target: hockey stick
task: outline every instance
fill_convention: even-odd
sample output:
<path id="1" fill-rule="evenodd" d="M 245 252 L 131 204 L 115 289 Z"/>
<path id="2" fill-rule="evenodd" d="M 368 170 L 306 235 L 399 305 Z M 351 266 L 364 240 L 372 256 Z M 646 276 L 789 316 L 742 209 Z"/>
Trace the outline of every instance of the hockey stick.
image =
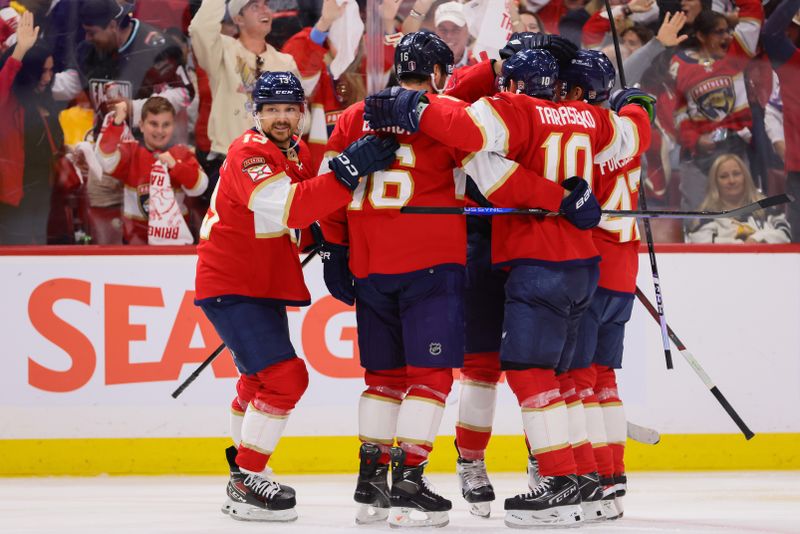
<path id="1" fill-rule="evenodd" d="M 690 211 L 668 210 L 602 210 L 602 214 L 613 217 L 662 218 L 683 219 L 702 218 L 711 219 L 742 216 L 757 210 L 763 209 L 793 201 L 793 197 L 785 194 L 778 194 L 735 209 L 719 211 Z M 418 206 L 406 206 L 401 208 L 401 213 L 410 214 L 457 215 L 491 216 L 504 215 L 558 216 L 562 213 L 538 208 L 469 207 L 440 207 Z"/>
<path id="2" fill-rule="evenodd" d="M 727 400 L 699 363 L 667 324 L 668 335 L 681 354 L 710 391 L 737 425 L 744 435 L 747 440 L 751 439 L 755 435 L 748 427 L 736 411 Z M 658 322 L 658 317 L 657 310 L 637 285 L 635 295 L 645 307 L 653 318 Z"/>
<path id="3" fill-rule="evenodd" d="M 175 399 L 195 380 L 196 380 L 206 367 L 212 363 L 221 353 L 225 348 L 225 344 L 222 343 L 187 377 L 171 395 Z M 317 254 L 319 246 L 308 253 L 307 257 L 301 262 L 301 268 L 304 268 Z"/>
<path id="4" fill-rule="evenodd" d="M 627 423 L 627 437 L 642 444 L 653 445 L 660 443 L 660 434 L 657 430 L 641 426 L 629 421 Z"/>
<path id="5" fill-rule="evenodd" d="M 667 325 L 663 305 L 663 299 L 650 222 L 648 219 L 644 219 L 643 223 L 655 294 L 663 347 L 667 369 L 673 369 L 673 363 L 667 331 Z M 624 68 L 615 21 L 611 9 L 610 0 L 604 0 L 606 11 L 608 17 L 615 53 L 620 81 L 623 88 L 627 88 Z M 647 210 L 645 184 L 640 181 L 639 196 L 642 210 Z"/>

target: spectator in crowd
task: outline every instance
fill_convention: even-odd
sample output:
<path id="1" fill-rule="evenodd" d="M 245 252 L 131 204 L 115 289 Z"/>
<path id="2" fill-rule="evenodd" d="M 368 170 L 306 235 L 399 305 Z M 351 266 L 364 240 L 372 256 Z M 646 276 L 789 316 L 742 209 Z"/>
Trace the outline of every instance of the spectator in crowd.
<path id="1" fill-rule="evenodd" d="M 633 0 L 629 2 L 615 5 L 612 9 L 616 28 L 621 40 L 621 44 L 626 44 L 622 40 L 622 35 L 637 24 L 641 26 L 655 22 L 658 17 L 659 9 L 657 3 L 653 0 Z M 588 48 L 596 48 L 610 43 L 610 25 L 605 7 L 601 6 L 588 20 L 583 28 L 583 45 Z M 633 50 L 626 50 L 627 54 Z"/>
<path id="2" fill-rule="evenodd" d="M 190 149 L 183 145 L 172 145 L 175 117 L 175 109 L 166 98 L 155 96 L 148 99 L 142 107 L 140 124 L 144 142 L 140 143 L 126 135 L 128 110 L 127 101 L 115 103 L 113 113 L 106 120 L 97 143 L 97 154 L 105 172 L 125 184 L 123 208 L 124 240 L 126 244 L 192 244 L 193 238 L 185 219 L 187 212 L 183 202 L 184 195 L 197 196 L 203 193 L 208 185 L 208 179 Z"/>
<path id="3" fill-rule="evenodd" d="M 723 218 L 699 221 L 687 234 L 686 241 L 693 243 L 788 243 L 791 238 L 790 228 L 785 215 L 779 210 L 774 208 L 769 210 L 762 210 L 737 218 Z M 733 154 L 723 154 L 714 161 L 709 174 L 708 191 L 699 210 L 718 211 L 734 209 L 764 198 L 755 187 L 748 167 L 741 158 Z"/>
<path id="4" fill-rule="evenodd" d="M 760 0 L 738 0 L 742 18 L 733 30 L 724 15 L 708 10 L 702 11 L 694 21 L 697 45 L 679 51 L 672 60 L 669 71 L 675 81 L 676 107 L 675 122 L 682 151 L 680 167 L 682 206 L 687 209 L 695 209 L 703 199 L 708 173 L 713 162 L 723 153 L 732 153 L 747 161 L 749 143 L 752 136 L 751 129 L 753 123 L 743 71 L 755 54 L 764 15 Z"/>
<path id="5" fill-rule="evenodd" d="M 630 55 L 634 52 L 649 42 L 654 36 L 653 32 L 647 27 L 641 24 L 635 23 L 630 27 L 621 32 L 619 36 L 621 46 L 625 47 Z"/>
<path id="6" fill-rule="evenodd" d="M 434 14 L 435 32 L 448 46 L 454 54 L 454 68 L 476 63 L 477 59 L 472 56 L 471 52 L 467 47 L 470 37 L 464 12 L 464 4 L 454 0 L 439 5 L 436 9 Z"/>
<path id="7" fill-rule="evenodd" d="M 208 136 L 211 141 L 211 152 L 207 159 L 206 170 L 209 174 L 212 190 L 218 176 L 218 170 L 232 141 L 253 125 L 251 96 L 252 88 L 261 73 L 268 71 L 287 71 L 300 75 L 293 57 L 278 51 L 265 41 L 272 28 L 273 14 L 268 5 L 268 0 L 229 0 L 228 9 L 231 18 L 238 28 L 238 39 L 221 33 L 221 22 L 225 14 L 225 0 L 204 0 L 188 28 L 197 63 L 208 75 L 211 92 L 211 109 L 208 124 Z M 314 80 L 300 80 L 307 83 L 303 88 L 310 94 Z"/>
<path id="8" fill-rule="evenodd" d="M 779 113 L 781 127 L 785 124 L 783 140 L 774 135 L 773 141 L 779 154 L 783 156 L 785 169 L 787 173 L 786 190 L 798 200 L 788 205 L 788 219 L 793 231 L 793 242 L 800 242 L 800 165 L 800 98 L 797 91 L 797 86 L 800 81 L 800 52 L 797 47 L 800 42 L 800 18 L 797 13 L 800 8 L 800 0 L 784 0 L 770 16 L 766 24 L 763 39 L 764 48 L 780 82 L 778 92 L 771 100 L 773 105 L 767 108 L 769 119 L 771 110 L 773 116 Z"/>
<path id="9" fill-rule="evenodd" d="M 266 38 L 269 44 L 280 50 L 288 39 L 306 27 L 313 26 L 320 17 L 322 9 L 322 0 L 270 0 L 269 5 L 273 13 L 273 20 L 272 29 Z"/>
<path id="10" fill-rule="evenodd" d="M 33 27 L 33 13 L 25 12 L 18 22 L 16 45 L 6 52 L 0 74 L 0 115 L 5 119 L 0 122 L 0 223 L 0 244 L 7 245 L 38 244 L 43 246 L 47 241 L 47 225 L 51 202 L 53 171 L 57 159 L 61 153 L 63 138 L 51 92 L 53 60 L 50 50 L 42 41 L 37 42 L 40 27 Z"/>
<path id="11" fill-rule="evenodd" d="M 168 99 L 176 109 L 185 109 L 193 99 L 194 89 L 186 73 L 180 48 L 169 41 L 155 28 L 130 16 L 133 7 L 127 4 L 121 5 L 114 0 L 82 0 L 79 12 L 81 23 L 87 38 L 77 46 L 75 65 L 56 75 L 53 92 L 58 100 L 70 101 L 83 91 L 87 91 L 98 115 L 97 120 L 98 129 L 102 119 L 120 99 L 132 100 L 133 127 L 137 126 L 142 106 L 147 98 L 156 94 Z"/>
<path id="12" fill-rule="evenodd" d="M 527 32 L 546 33 L 542 22 L 537 14 L 520 7 L 518 13 L 519 21 L 512 29 L 517 32 Z M 516 3 L 512 2 L 512 5 L 516 6 Z"/>

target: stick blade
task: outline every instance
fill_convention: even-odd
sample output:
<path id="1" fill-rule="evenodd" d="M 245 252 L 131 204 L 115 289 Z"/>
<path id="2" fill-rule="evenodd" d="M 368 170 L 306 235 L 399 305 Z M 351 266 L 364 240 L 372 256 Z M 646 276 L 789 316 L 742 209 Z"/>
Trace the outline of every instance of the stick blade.
<path id="1" fill-rule="evenodd" d="M 627 424 L 627 436 L 631 439 L 640 443 L 650 445 L 654 445 L 660 443 L 660 433 L 656 430 L 638 425 L 629 421 Z"/>
<path id="2" fill-rule="evenodd" d="M 794 198 L 790 195 L 786 194 L 779 194 L 759 200 L 758 203 L 761 208 L 765 209 L 782 204 L 793 202 Z"/>

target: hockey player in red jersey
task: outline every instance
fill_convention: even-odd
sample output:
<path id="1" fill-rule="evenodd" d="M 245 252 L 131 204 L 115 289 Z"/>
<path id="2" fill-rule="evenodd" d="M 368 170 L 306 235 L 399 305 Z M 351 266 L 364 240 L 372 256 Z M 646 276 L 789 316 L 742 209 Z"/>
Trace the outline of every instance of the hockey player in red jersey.
<path id="1" fill-rule="evenodd" d="M 188 213 L 183 201 L 184 196 L 197 196 L 206 191 L 208 179 L 191 150 L 183 145 L 171 145 L 176 110 L 167 99 L 157 96 L 148 98 L 142 107 L 140 126 L 143 136 L 143 142 L 139 144 L 132 136 L 125 122 L 128 115 L 128 104 L 125 100 L 114 105 L 114 111 L 105 119 L 97 145 L 97 154 L 106 173 L 124 183 L 123 206 L 124 243 L 138 245 L 157 244 L 162 245 L 171 244 L 178 245 L 193 244 L 193 237 L 184 218 Z"/>
<path id="2" fill-rule="evenodd" d="M 232 406 L 231 433 L 238 450 L 231 447 L 227 452 L 232 474 L 227 488 L 228 500 L 222 510 L 235 519 L 261 521 L 290 521 L 296 519 L 294 489 L 272 481 L 267 463 L 282 433 L 290 413 L 307 387 L 308 377 L 304 362 L 297 357 L 289 337 L 286 305 L 305 306 L 311 303 L 299 263 L 295 228 L 303 228 L 349 202 L 361 176 L 384 168 L 395 159 L 396 141 L 368 136 L 354 141 L 329 161 L 331 171 L 313 178 L 308 148 L 298 139 L 305 95 L 298 79 L 289 72 L 266 72 L 259 77 L 253 91 L 255 126 L 232 143 L 201 228 L 196 279 L 196 304 L 201 307 L 230 351 L 241 374 Z"/>
<path id="3" fill-rule="evenodd" d="M 595 209 L 575 226 L 560 218 L 499 217 L 493 224 L 493 262 L 498 267 L 509 267 L 501 358 L 508 382 L 522 406 L 524 427 L 543 479 L 531 492 L 506 500 L 506 522 L 513 526 L 575 524 L 581 520 L 579 492 L 575 460 L 569 442 L 567 410 L 554 371 L 567 368 L 573 352 L 579 317 L 586 308 L 597 282 L 599 258 L 590 233 L 580 231 L 599 222 L 599 208 L 594 201 Z M 385 91 L 367 99 L 365 114 L 373 127 L 398 126 L 410 131 L 421 131 L 447 145 L 458 146 L 467 150 L 494 153 L 518 162 L 488 166 L 481 172 L 470 172 L 490 200 L 500 191 L 513 192 L 514 171 L 523 166 L 574 191 L 573 206 L 581 206 L 595 200 L 588 185 L 592 181 L 593 165 L 616 157 L 637 155 L 648 147 L 654 101 L 639 90 L 628 90 L 618 96 L 614 107 L 620 115 L 582 103 L 558 104 L 507 91 L 467 107 L 441 106 L 436 100 L 426 103 L 422 93 L 411 91 Z M 503 68 L 512 89 L 521 92 L 556 83 L 552 76 L 532 68 L 543 52 L 524 50 L 506 63 Z"/>
<path id="4" fill-rule="evenodd" d="M 630 319 L 638 268 L 639 231 L 634 218 L 606 218 L 592 232 L 593 240 L 602 258 L 598 286 L 588 309 L 581 318 L 575 352 L 569 372 L 559 374 L 562 391 L 566 398 L 570 420 L 570 439 L 578 465 L 578 473 L 588 477 L 598 477 L 603 489 L 603 501 L 584 507 L 586 519 L 614 519 L 620 516 L 625 477 L 622 455 L 626 438 L 626 421 L 617 390 L 614 369 L 621 366 L 625 323 Z M 562 98 L 567 101 L 582 100 L 598 106 L 608 100 L 616 75 L 613 63 L 600 51 L 582 50 L 571 64 L 560 74 Z M 641 156 L 610 160 L 594 166 L 594 191 L 603 209 L 631 210 L 637 207 L 636 195 L 641 177 Z"/>

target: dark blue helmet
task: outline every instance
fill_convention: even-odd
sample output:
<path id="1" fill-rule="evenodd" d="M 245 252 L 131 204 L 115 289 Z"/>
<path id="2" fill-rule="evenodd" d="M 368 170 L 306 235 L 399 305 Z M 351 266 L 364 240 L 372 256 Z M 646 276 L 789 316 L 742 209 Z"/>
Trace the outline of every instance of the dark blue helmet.
<path id="1" fill-rule="evenodd" d="M 303 104 L 305 96 L 304 91 L 300 82 L 295 75 L 289 72 L 276 72 L 268 71 L 261 74 L 257 80 L 252 91 L 252 96 L 253 104 L 256 110 L 260 109 L 262 105 L 269 103 L 294 103 Z"/>
<path id="2" fill-rule="evenodd" d="M 395 49 L 394 61 L 395 71 L 399 79 L 406 75 L 430 76 L 434 71 L 434 65 L 439 65 L 443 68 L 445 76 L 453 72 L 454 58 L 453 53 L 444 41 L 434 33 L 426 30 L 422 30 L 404 35 Z"/>
<path id="3" fill-rule="evenodd" d="M 599 103 L 607 100 L 615 83 L 616 77 L 615 67 L 606 55 L 599 51 L 582 49 L 570 63 L 568 67 L 561 70 L 560 79 L 564 84 L 562 90 L 566 93 L 574 87 L 581 87 L 584 91 L 584 100 L 590 103 Z"/>
<path id="4" fill-rule="evenodd" d="M 523 93 L 533 97 L 548 99 L 553 98 L 558 77 L 558 62 L 552 54 L 544 50 L 538 49 L 526 49 L 518 52 L 513 56 L 505 61 L 502 68 L 502 75 L 506 84 L 509 80 L 513 83 L 512 90 L 518 93 Z"/>

